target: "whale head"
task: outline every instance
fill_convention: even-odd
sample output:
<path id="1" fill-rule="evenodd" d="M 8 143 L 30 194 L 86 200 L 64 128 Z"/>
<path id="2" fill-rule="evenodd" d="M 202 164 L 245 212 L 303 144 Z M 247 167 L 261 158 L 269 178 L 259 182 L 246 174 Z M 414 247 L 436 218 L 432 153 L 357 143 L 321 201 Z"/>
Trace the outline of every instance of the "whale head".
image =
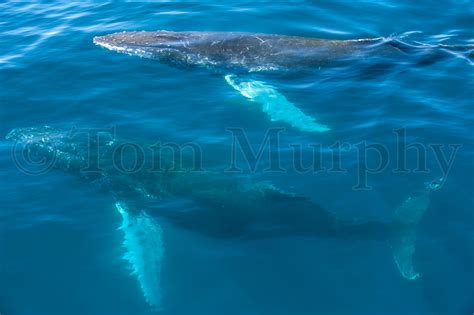
<path id="1" fill-rule="evenodd" d="M 116 52 L 153 59 L 163 59 L 180 60 L 184 61 L 190 53 L 189 46 L 190 42 L 195 40 L 200 35 L 192 32 L 181 32 L 161 31 L 149 32 L 143 31 L 137 32 L 124 32 L 114 33 L 102 36 L 97 36 L 92 40 L 95 44 Z"/>
<path id="2" fill-rule="evenodd" d="M 29 145 L 39 145 L 47 147 L 51 147 L 58 143 L 62 143 L 66 136 L 65 132 L 54 128 L 49 126 L 43 126 L 39 127 L 17 128 L 12 130 L 6 135 L 6 139 L 26 146 Z"/>
<path id="3" fill-rule="evenodd" d="M 10 131 L 5 138 L 10 141 L 14 142 L 13 151 L 15 159 L 19 157 L 28 162 L 35 160 L 47 161 L 52 168 L 61 169 L 75 172 L 80 171 L 87 167 L 99 154 L 104 153 L 113 143 L 113 137 L 109 134 L 100 135 L 92 133 L 88 129 L 84 130 L 74 128 L 69 130 L 64 130 L 58 129 L 48 126 L 38 126 L 40 127 L 17 128 Z"/>

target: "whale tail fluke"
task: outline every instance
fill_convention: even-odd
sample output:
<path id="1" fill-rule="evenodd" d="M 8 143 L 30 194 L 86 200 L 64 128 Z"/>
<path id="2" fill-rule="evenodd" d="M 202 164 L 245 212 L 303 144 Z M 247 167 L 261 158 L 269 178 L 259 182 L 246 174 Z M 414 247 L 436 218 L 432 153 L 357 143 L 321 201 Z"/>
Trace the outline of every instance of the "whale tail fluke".
<path id="1" fill-rule="evenodd" d="M 392 225 L 392 235 L 390 239 L 390 245 L 394 260 L 402 276 L 409 280 L 415 280 L 421 276 L 416 270 L 414 264 L 414 256 L 416 248 L 416 234 L 418 225 L 429 206 L 430 200 L 430 192 L 440 189 L 443 183 L 443 178 L 427 183 L 425 189 L 419 195 L 410 197 L 397 209 Z"/>
<path id="2" fill-rule="evenodd" d="M 146 301 L 152 307 L 157 310 L 161 310 L 161 268 L 164 251 L 161 226 L 151 217 L 143 211 L 136 213 L 130 211 L 125 203 L 118 202 L 114 205 L 122 217 L 122 224 L 119 229 L 123 231 L 124 235 L 123 246 L 126 252 L 123 258 L 130 263 L 132 270 L 132 274 L 136 276 Z"/>
<path id="3" fill-rule="evenodd" d="M 398 269 L 403 277 L 409 280 L 414 280 L 420 277 L 420 275 L 415 269 L 413 260 L 415 251 L 416 239 L 416 227 L 414 226 L 410 229 L 409 229 L 399 236 L 396 240 L 391 242 L 392 253 L 394 261 Z"/>

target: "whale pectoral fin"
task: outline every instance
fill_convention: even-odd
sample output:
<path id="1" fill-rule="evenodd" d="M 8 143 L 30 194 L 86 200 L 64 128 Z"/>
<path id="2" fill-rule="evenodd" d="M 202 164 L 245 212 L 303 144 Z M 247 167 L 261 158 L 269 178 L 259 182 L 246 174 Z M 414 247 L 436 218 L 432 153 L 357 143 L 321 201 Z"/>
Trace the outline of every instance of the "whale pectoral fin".
<path id="1" fill-rule="evenodd" d="M 161 309 L 161 271 L 164 248 L 162 237 L 162 229 L 155 219 L 151 217 L 144 211 L 130 211 L 129 207 L 123 202 L 116 202 L 115 207 L 122 217 L 122 224 L 119 229 L 123 231 L 124 235 L 123 246 L 126 252 L 123 258 L 129 262 L 132 269 L 132 274 L 136 275 L 145 299 L 149 305 L 158 310 Z"/>
<path id="2" fill-rule="evenodd" d="M 239 78 L 235 75 L 226 75 L 225 78 L 226 82 L 233 88 L 241 93 L 245 97 L 262 105 L 262 111 L 268 115 L 272 121 L 282 121 L 288 123 L 293 127 L 302 131 L 309 132 L 326 132 L 330 130 L 328 126 L 317 123 L 315 118 L 307 115 L 303 112 L 276 89 L 272 86 L 264 82 L 252 80 L 246 80 Z"/>

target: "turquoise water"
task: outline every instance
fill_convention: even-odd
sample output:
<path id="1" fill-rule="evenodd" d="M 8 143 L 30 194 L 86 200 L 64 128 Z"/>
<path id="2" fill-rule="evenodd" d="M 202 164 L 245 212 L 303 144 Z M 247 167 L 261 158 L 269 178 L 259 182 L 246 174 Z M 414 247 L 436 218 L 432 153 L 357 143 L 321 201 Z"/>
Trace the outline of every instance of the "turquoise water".
<path id="1" fill-rule="evenodd" d="M 3 179 L 0 186 L 0 314 L 154 314 L 124 256 L 122 218 L 114 207 L 116 199 L 104 186 L 54 169 L 33 177 L 12 160 L 12 143 L 2 139 L 14 128 L 50 125 L 58 129 L 115 127 L 117 139 L 139 143 L 196 143 L 202 148 L 204 168 L 223 174 L 232 166 L 233 134 L 243 131 L 256 153 L 267 131 L 282 129 L 275 157 L 264 150 L 262 161 L 253 170 L 240 151 L 235 158 L 242 171 L 232 175 L 233 180 L 270 183 L 282 190 L 305 197 L 337 216 L 348 220 L 389 222 L 406 200 L 423 189 L 425 182 L 444 176 L 444 186 L 434 193 L 418 226 L 414 264 L 422 276 L 410 282 L 400 274 L 386 243 L 357 238 L 341 239 L 308 236 L 297 232 L 265 238 L 215 237 L 162 220 L 164 251 L 160 277 L 162 314 L 471 314 L 474 310 L 473 142 L 472 133 L 474 125 L 472 60 L 458 54 L 424 67 L 402 62 L 375 71 L 377 56 L 339 68 L 324 67 L 304 73 L 259 73 L 239 74 L 241 81 L 269 88 L 287 108 L 294 108 L 328 128 L 319 133 L 303 130 L 272 109 L 263 108 L 269 92 L 249 98 L 228 84 L 220 71 L 169 66 L 155 61 L 114 53 L 93 44 L 92 37 L 120 31 L 151 30 L 235 31 L 280 34 L 331 39 L 398 38 L 408 43 L 474 45 L 474 7 L 472 1 L 431 1 L 324 1 L 314 5 L 309 1 L 279 3 L 234 1 L 229 3 L 209 2 L 40 4 L 16 2 L 0 4 L 0 166 Z M 193 211 L 185 197 L 163 199 L 161 207 L 177 212 Z M 301 170 L 293 148 L 301 148 L 302 164 L 315 166 L 313 148 L 317 147 L 323 170 Z M 418 149 L 408 149 L 404 168 L 398 152 L 402 132 L 408 145 L 415 143 Z M 265 170 L 277 158 L 283 170 Z M 361 153 L 367 145 L 380 145 L 367 150 L 367 163 Z M 377 171 L 380 161 L 388 164 Z M 158 210 L 150 215 L 160 218 Z"/>

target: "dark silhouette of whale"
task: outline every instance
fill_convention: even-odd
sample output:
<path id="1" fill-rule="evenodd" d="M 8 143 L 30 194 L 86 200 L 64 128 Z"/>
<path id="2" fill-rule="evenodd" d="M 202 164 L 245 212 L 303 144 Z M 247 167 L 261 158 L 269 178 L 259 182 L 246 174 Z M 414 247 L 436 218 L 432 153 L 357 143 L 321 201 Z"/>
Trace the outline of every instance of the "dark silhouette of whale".
<path id="1" fill-rule="evenodd" d="M 208 171 L 187 172 L 180 170 L 141 168 L 133 172 L 126 172 L 118 167 L 116 153 L 122 145 L 109 136 L 95 137 L 81 133 L 65 131 L 47 127 L 13 129 L 6 137 L 28 153 L 29 157 L 37 161 L 41 160 L 53 168 L 77 175 L 89 181 L 100 183 L 112 193 L 116 200 L 115 206 L 123 218 L 122 230 L 124 234 L 125 259 L 130 262 L 141 286 L 144 296 L 150 305 L 159 308 L 161 303 L 160 284 L 161 263 L 164 253 L 163 230 L 160 223 L 163 219 L 181 227 L 219 239 L 229 238 L 246 240 L 284 235 L 301 235 L 352 240 L 363 239 L 387 242 L 392 249 L 394 260 L 402 276 L 411 280 L 418 278 L 419 274 L 415 270 L 413 259 L 416 241 L 416 226 L 429 206 L 430 192 L 440 188 L 440 181 L 429 182 L 424 189 L 410 197 L 400 206 L 392 222 L 362 222 L 341 220 L 306 197 L 283 191 L 266 182 L 253 182 L 239 179 L 228 173 Z M 192 202 L 189 211 L 180 211 L 157 206 L 166 198 L 186 199 Z M 167 155 L 152 155 L 152 165 L 169 165 L 174 162 L 167 159 Z M 121 156 L 119 164 L 129 158 L 126 154 Z M 91 162 L 97 163 L 95 169 L 91 172 Z"/>

